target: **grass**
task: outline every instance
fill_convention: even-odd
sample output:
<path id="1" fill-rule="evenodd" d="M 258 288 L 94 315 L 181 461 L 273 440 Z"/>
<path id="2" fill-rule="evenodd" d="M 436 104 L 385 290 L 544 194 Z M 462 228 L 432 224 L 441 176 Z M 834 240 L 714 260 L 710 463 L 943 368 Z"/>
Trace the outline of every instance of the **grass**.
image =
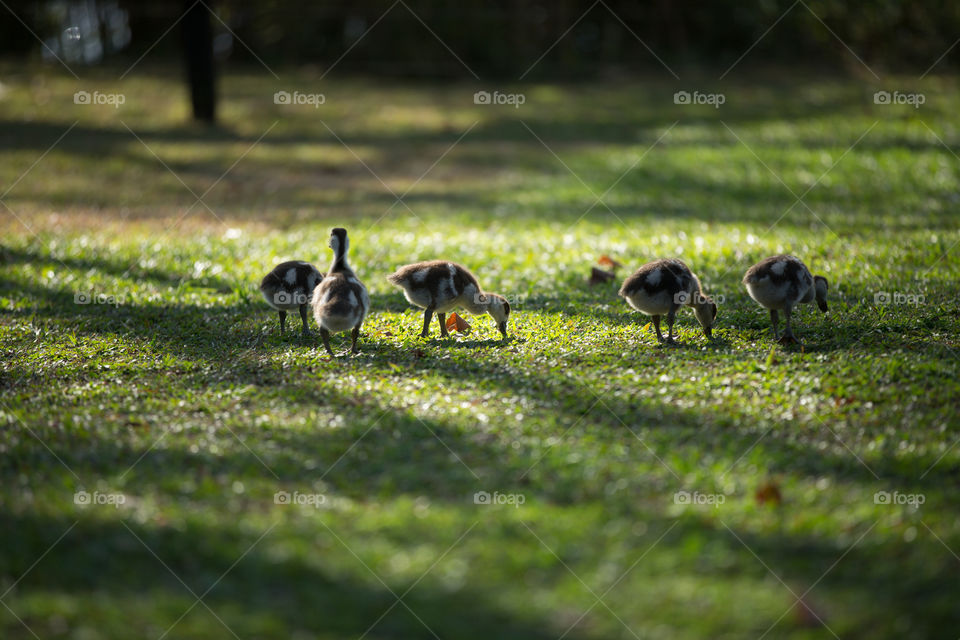
<path id="1" fill-rule="evenodd" d="M 223 127 L 209 130 L 184 125 L 186 105 L 176 73 L 159 70 L 115 82 L 107 70 L 78 81 L 46 71 L 5 67 L 0 119 L 3 242 L 0 250 L 0 633 L 5 638 L 127 638 L 132 628 L 153 637 L 332 638 L 693 638 L 948 637 L 957 627 L 960 456 L 956 413 L 960 392 L 956 194 L 960 188 L 955 117 L 960 100 L 955 78 L 892 79 L 880 87 L 847 78 L 744 76 L 723 86 L 722 108 L 675 106 L 675 86 L 657 81 L 499 87 L 527 96 L 521 109 L 473 105 L 474 85 L 404 85 L 286 73 L 280 82 L 238 72 L 223 78 Z M 371 293 L 372 307 L 356 357 L 329 359 L 316 339 L 283 336 L 255 286 L 272 265 L 289 257 L 327 264 L 326 235 L 335 224 L 349 227 L 355 268 Z M 658 347 L 651 326 L 616 297 L 617 283 L 587 285 L 590 266 L 604 253 L 633 268 L 655 257 L 681 256 L 722 301 L 714 342 L 705 340 L 689 310 L 679 316 L 679 347 Z M 418 338 L 421 317 L 383 277 L 401 263 L 442 256 L 470 265 L 486 287 L 514 299 L 510 340 L 502 344 L 490 317 L 473 318 L 469 336 Z M 803 347 L 780 347 L 771 340 L 768 317 L 741 289 L 741 273 L 763 256 L 793 251 L 831 282 L 829 315 L 808 306 L 794 319 Z M 894 88 L 926 94 L 922 109 L 873 104 L 873 91 Z M 272 104 L 278 89 L 325 92 L 320 109 Z M 77 89 L 125 93 L 121 109 L 72 104 Z M 505 494 L 521 504 L 477 505 L 477 491 Z M 282 491 L 323 501 L 318 505 L 276 504 Z M 694 492 L 715 504 L 677 504 L 678 491 Z M 123 504 L 75 504 L 80 491 Z M 915 504 L 877 504 L 881 490 Z M 911 303 L 883 304 L 880 291 Z"/>

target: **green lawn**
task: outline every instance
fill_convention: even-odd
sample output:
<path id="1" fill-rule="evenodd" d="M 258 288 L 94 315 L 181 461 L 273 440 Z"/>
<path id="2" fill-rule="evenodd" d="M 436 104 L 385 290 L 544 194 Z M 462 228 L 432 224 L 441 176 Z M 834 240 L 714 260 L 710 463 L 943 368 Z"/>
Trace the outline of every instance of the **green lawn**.
<path id="1" fill-rule="evenodd" d="M 580 85 L 424 85 L 325 79 L 303 73 L 229 75 L 222 79 L 223 126 L 210 131 L 188 125 L 178 71 L 90 72 L 80 82 L 52 71 L 0 66 L 0 231 L 0 637 L 7 638 L 502 638 L 955 638 L 960 620 L 960 432 L 960 274 L 958 217 L 960 89 L 954 77 L 886 78 L 882 83 L 790 73 L 742 75 L 719 84 L 649 80 Z M 326 267 L 329 227 L 348 227 L 354 268 L 372 295 L 358 356 L 329 359 L 316 337 L 279 336 L 278 320 L 256 291 L 260 278 L 277 262 L 296 257 Z M 615 295 L 619 282 L 589 286 L 589 270 L 604 253 L 625 264 L 617 279 L 651 258 L 680 256 L 723 303 L 711 343 L 687 310 L 679 316 L 679 347 L 657 346 L 652 327 Z M 473 317 L 469 336 L 418 338 L 422 317 L 384 277 L 400 264 L 438 256 L 470 265 L 484 286 L 513 300 L 509 342 L 501 343 L 491 317 Z M 794 252 L 831 281 L 829 315 L 810 305 L 794 316 L 802 347 L 780 347 L 771 340 L 768 315 L 747 297 L 739 279 L 753 262 L 776 252 Z M 872 93 L 879 89 L 924 92 L 923 107 L 876 105 Z M 726 96 L 722 107 L 674 105 L 674 91 L 697 89 Z M 478 88 L 526 95 L 522 107 L 474 105 Z M 277 90 L 325 93 L 322 107 L 273 104 Z M 80 90 L 125 94 L 122 107 L 73 104 Z M 477 491 L 504 494 L 515 504 L 474 504 Z M 277 491 L 320 504 L 276 504 Z M 678 504 L 680 490 L 712 504 Z M 75 504 L 80 490 L 102 504 Z"/>

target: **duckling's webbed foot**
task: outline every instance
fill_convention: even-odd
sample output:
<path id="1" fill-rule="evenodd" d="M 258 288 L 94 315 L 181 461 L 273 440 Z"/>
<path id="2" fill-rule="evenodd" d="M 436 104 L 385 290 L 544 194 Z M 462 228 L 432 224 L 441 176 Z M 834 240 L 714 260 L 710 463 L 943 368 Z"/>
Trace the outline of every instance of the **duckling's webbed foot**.
<path id="1" fill-rule="evenodd" d="M 351 336 L 352 338 L 350 353 L 355 354 L 359 351 L 357 344 L 358 339 L 361 325 L 358 324 L 353 328 Z"/>
<path id="2" fill-rule="evenodd" d="M 433 307 L 428 307 L 424 312 L 424 318 L 423 329 L 420 337 L 425 338 L 429 336 L 429 325 L 432 317 L 433 311 Z"/>
<path id="3" fill-rule="evenodd" d="M 437 317 L 440 328 L 440 334 L 442 338 L 450 337 L 446 327 L 445 318 L 445 313 L 438 313 Z"/>
<path id="4" fill-rule="evenodd" d="M 302 304 L 304 305 L 300 305 L 299 309 L 302 322 L 302 334 L 304 338 L 309 337 L 310 331 L 308 325 L 307 304 Z"/>
<path id="5" fill-rule="evenodd" d="M 321 326 L 320 333 L 323 344 L 326 350 L 330 356 L 335 357 L 335 355 L 330 346 L 329 341 L 329 331 Z"/>
<path id="6" fill-rule="evenodd" d="M 667 316 L 668 330 L 668 336 L 665 342 L 666 344 L 675 345 L 677 344 L 674 339 L 673 332 L 673 328 L 675 320 L 676 312 L 678 307 L 676 304 L 669 312 Z"/>
<path id="7" fill-rule="evenodd" d="M 799 340 L 791 333 L 785 332 L 784 335 L 779 338 L 778 343 L 786 345 L 787 344 L 798 344 Z"/>
<path id="8" fill-rule="evenodd" d="M 656 331 L 657 337 L 658 342 L 665 342 L 661 332 L 660 326 L 661 316 L 655 314 L 652 318 L 653 323 Z"/>
<path id="9" fill-rule="evenodd" d="M 775 339 L 779 335 L 779 331 L 778 327 L 779 323 L 779 317 L 777 309 L 770 309 L 770 316 L 772 324 L 773 330 L 773 335 Z"/>

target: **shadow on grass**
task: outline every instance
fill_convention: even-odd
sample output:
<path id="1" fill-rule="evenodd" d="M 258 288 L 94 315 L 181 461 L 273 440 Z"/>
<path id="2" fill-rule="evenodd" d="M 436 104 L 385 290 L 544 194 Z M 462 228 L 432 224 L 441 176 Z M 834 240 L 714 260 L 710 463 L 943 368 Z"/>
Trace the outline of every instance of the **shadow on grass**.
<path id="1" fill-rule="evenodd" d="M 97 625 L 98 631 L 119 638 L 129 633 L 131 623 L 172 626 L 171 637 L 183 637 L 189 630 L 207 637 L 226 637 L 232 628 L 241 637 L 282 637 L 316 636 L 359 637 L 370 631 L 374 637 L 430 638 L 442 637 L 503 638 L 554 640 L 556 621 L 505 611 L 491 601 L 490 594 L 466 584 L 456 589 L 446 589 L 428 574 L 422 582 L 406 581 L 385 586 L 359 558 L 352 558 L 353 537 L 307 518 L 289 518 L 268 532 L 269 523 L 260 529 L 239 523 L 191 522 L 181 528 L 111 518 L 83 517 L 33 568 L 25 564 L 41 545 L 47 548 L 74 523 L 65 517 L 0 513 L 1 576 L 22 579 L 5 599 L 23 614 L 23 607 L 14 603 L 20 594 L 56 594 L 56 599 L 96 597 L 85 609 L 56 618 L 25 615 L 24 621 L 46 638 L 52 632 L 48 625 L 68 626 Z M 6 624 L 15 637 L 24 630 L 14 618 Z M 199 595 L 216 617 L 203 606 L 191 607 Z M 447 543 L 453 545 L 461 531 L 451 531 Z M 403 595 L 403 604 L 396 606 L 396 596 Z M 177 620 L 190 609 L 193 616 Z"/>

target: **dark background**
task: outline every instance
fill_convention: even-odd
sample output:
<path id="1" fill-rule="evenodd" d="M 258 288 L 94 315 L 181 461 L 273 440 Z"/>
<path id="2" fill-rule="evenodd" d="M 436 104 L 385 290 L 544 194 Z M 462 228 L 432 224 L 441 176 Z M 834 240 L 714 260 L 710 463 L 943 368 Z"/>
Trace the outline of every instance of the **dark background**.
<path id="1" fill-rule="evenodd" d="M 445 78 L 471 77 L 471 71 L 484 78 L 519 78 L 549 46 L 558 43 L 526 79 L 588 78 L 608 72 L 666 72 L 643 43 L 672 67 L 703 66 L 726 68 L 765 35 L 751 57 L 751 65 L 792 63 L 860 73 L 859 64 L 846 50 L 844 43 L 866 62 L 888 70 L 923 71 L 953 45 L 960 30 L 960 1 L 859 0 L 844 2 L 833 0 L 506 0 L 479 2 L 444 0 L 363 1 L 222 0 L 206 3 L 218 16 L 212 20 L 218 60 L 256 64 L 254 54 L 270 65 L 332 65 L 352 44 L 358 46 L 337 63 L 337 72 L 406 77 Z M 102 37 L 101 55 L 89 55 L 89 64 L 116 58 L 133 60 L 155 45 L 150 58 L 180 56 L 184 38 L 161 38 L 193 2 L 130 2 L 114 0 L 5 0 L 25 25 L 0 6 L 0 56 L 43 57 L 45 49 L 26 27 L 48 42 L 61 56 L 62 25 L 78 23 L 63 16 L 78 11 L 99 17 L 73 44 Z M 948 54 L 937 68 L 942 73 L 956 68 L 960 56 Z M 460 64 L 427 29 L 451 46 L 467 66 Z"/>

